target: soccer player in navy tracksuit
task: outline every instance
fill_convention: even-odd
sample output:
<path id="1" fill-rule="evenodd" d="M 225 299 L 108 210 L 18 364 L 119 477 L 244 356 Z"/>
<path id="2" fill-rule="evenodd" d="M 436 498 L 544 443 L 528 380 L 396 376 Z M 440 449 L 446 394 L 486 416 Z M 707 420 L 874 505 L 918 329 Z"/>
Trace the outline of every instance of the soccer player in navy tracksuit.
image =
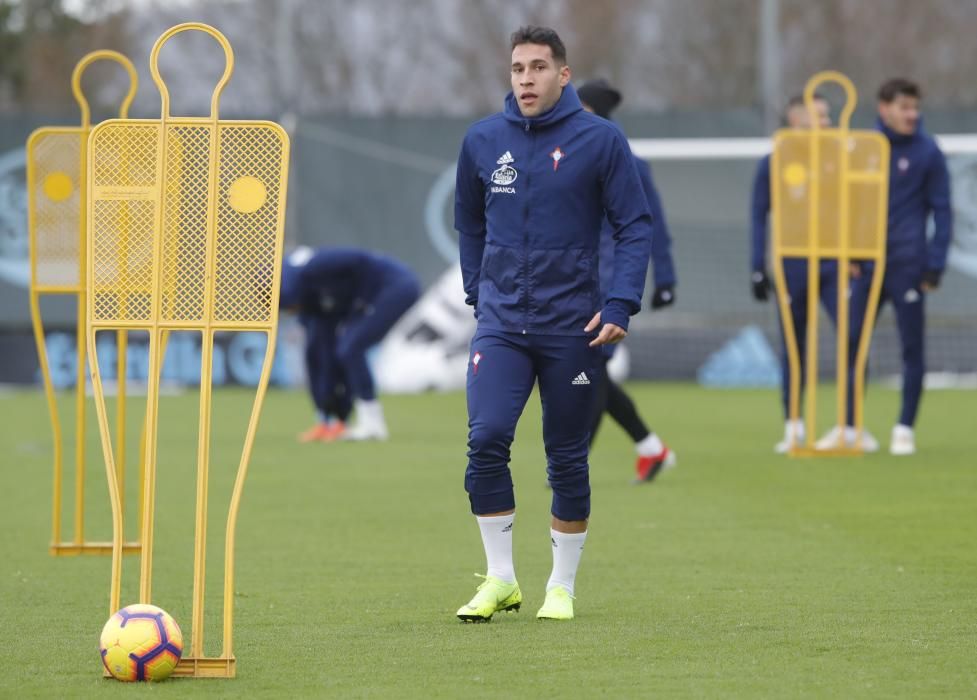
<path id="1" fill-rule="evenodd" d="M 584 111 L 571 84 L 564 44 L 552 29 L 525 26 L 512 35 L 511 93 L 506 97 L 504 111 L 473 124 L 463 140 L 457 168 L 455 217 L 466 298 L 475 308 L 477 323 L 468 370 L 469 447 L 465 486 L 480 528 L 488 572 L 475 597 L 456 613 L 464 621 L 487 621 L 495 612 L 519 608 L 522 598 L 512 563 L 512 535 L 515 501 L 509 465 L 510 447 L 518 419 L 537 380 L 543 411 L 543 435 L 552 497 L 550 534 L 553 551 L 553 567 L 539 619 L 572 619 L 575 576 L 586 534 L 590 505 L 587 453 L 596 374 L 602 361 L 600 346 L 624 338 L 630 315 L 639 311 L 650 251 L 652 223 L 630 149 L 622 132 L 614 124 Z M 610 290 L 600 290 L 597 259 L 601 225 L 606 215 L 615 231 L 614 278 Z"/>
<path id="2" fill-rule="evenodd" d="M 924 376 L 925 295 L 938 287 L 945 267 L 952 234 L 952 213 L 949 176 L 945 158 L 934 139 L 923 130 L 919 107 L 920 91 L 917 85 L 905 79 L 892 79 L 883 84 L 878 93 L 879 130 L 888 138 L 891 147 L 888 213 L 887 251 L 880 303 L 892 302 L 902 349 L 903 377 L 901 411 L 891 436 L 890 452 L 896 456 L 915 453 L 914 426 L 922 393 Z M 873 271 L 871 264 L 864 264 L 852 295 L 854 328 L 860 327 L 864 314 Z M 932 237 L 927 238 L 927 224 L 931 213 L 934 225 Z"/>
<path id="3" fill-rule="evenodd" d="M 634 442 L 637 454 L 635 483 L 644 483 L 652 480 L 663 467 L 673 466 L 676 462 L 675 454 L 643 421 L 633 401 L 619 384 L 613 381 L 607 371 L 607 364 L 613 355 L 616 345 L 603 345 L 604 361 L 600 367 L 597 394 L 591 426 L 591 447 L 595 439 L 603 416 L 606 411 L 628 434 Z M 659 195 L 652 178 L 651 167 L 635 155 L 635 163 L 649 207 L 654 229 L 651 246 L 652 267 L 655 285 L 650 301 L 651 310 L 658 310 L 674 303 L 676 279 L 670 248 L 671 241 Z M 622 94 L 603 79 L 596 79 L 581 84 L 577 92 L 584 108 L 607 120 L 622 100 Z M 600 289 L 610 289 L 613 281 L 613 253 L 615 244 L 612 227 L 606 219 L 601 233 L 600 256 Z"/>
<path id="4" fill-rule="evenodd" d="M 753 297 L 759 301 L 766 301 L 769 295 L 770 279 L 767 273 L 766 257 L 768 240 L 768 219 L 771 203 L 770 172 L 770 157 L 766 156 L 759 162 L 753 184 L 751 215 L 751 278 Z M 784 258 L 783 269 L 802 372 L 805 365 L 808 294 L 808 278 L 806 259 Z M 785 422 L 784 438 L 773 448 L 779 453 L 784 453 L 789 449 L 792 436 L 795 443 L 800 445 L 805 439 L 805 430 L 802 418 L 792 423 L 789 417 L 790 385 L 790 369 L 783 326 L 781 321 L 781 398 Z M 820 301 L 833 323 L 837 320 L 836 310 L 839 278 L 836 261 L 826 260 L 820 262 L 819 279 Z M 802 96 L 795 96 L 789 100 L 785 113 L 785 122 L 789 128 L 809 128 L 810 118 Z M 830 126 L 829 105 L 823 97 L 815 94 L 815 106 L 823 127 Z M 869 451 L 878 449 L 877 442 L 867 431 L 862 430 L 862 448 Z M 853 411 L 853 396 L 849 391 L 848 412 L 850 417 Z M 851 326 L 853 336 L 858 326 Z"/>
<path id="5" fill-rule="evenodd" d="M 353 248 L 322 248 L 314 251 L 302 246 L 286 258 L 283 268 L 280 302 L 281 309 L 297 311 L 306 333 L 306 364 L 310 392 L 319 415 L 317 424 L 299 437 L 303 441 L 329 441 L 340 437 L 351 440 L 386 440 L 388 432 L 366 357 L 367 350 L 382 340 L 393 325 L 419 297 L 420 285 L 414 273 L 402 263 L 389 257 Z M 354 406 L 357 424 L 346 430 L 344 423 Z"/>

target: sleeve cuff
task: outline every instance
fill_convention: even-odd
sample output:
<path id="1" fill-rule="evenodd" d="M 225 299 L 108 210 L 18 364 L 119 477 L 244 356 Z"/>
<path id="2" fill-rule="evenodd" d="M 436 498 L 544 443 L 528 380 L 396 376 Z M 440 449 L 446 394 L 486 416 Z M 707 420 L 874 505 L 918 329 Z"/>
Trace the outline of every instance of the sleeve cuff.
<path id="1" fill-rule="evenodd" d="M 666 269 L 662 268 L 653 270 L 653 278 L 656 287 L 677 286 L 677 281 L 673 269 Z"/>
<path id="2" fill-rule="evenodd" d="M 627 331 L 628 327 L 630 315 L 627 307 L 623 302 L 613 299 L 608 301 L 601 313 L 601 323 L 611 323 Z"/>

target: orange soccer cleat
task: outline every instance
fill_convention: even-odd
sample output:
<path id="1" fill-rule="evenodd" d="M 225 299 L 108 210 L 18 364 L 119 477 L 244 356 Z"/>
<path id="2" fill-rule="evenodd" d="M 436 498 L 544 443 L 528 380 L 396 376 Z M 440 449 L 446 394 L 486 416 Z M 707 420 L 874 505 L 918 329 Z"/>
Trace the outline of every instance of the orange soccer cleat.
<path id="1" fill-rule="evenodd" d="M 345 431 L 345 424 L 341 421 L 335 421 L 330 423 L 321 422 L 299 435 L 298 439 L 300 443 L 319 442 L 331 442 L 340 438 Z"/>

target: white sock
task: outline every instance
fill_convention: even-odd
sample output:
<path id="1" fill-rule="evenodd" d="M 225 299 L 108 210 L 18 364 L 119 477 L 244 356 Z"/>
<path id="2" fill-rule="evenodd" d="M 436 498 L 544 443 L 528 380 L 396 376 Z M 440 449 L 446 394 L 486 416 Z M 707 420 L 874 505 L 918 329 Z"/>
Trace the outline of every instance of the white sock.
<path id="1" fill-rule="evenodd" d="M 546 586 L 547 591 L 557 586 L 563 586 L 572 596 L 574 592 L 574 582 L 587 535 L 586 531 L 582 533 L 567 533 L 559 532 L 551 528 L 551 538 L 553 550 L 553 569 Z"/>
<path id="2" fill-rule="evenodd" d="M 653 457 L 661 454 L 665 447 L 656 433 L 653 432 L 636 444 L 637 455 L 644 457 Z"/>
<path id="3" fill-rule="evenodd" d="M 480 530 L 487 561 L 487 575 L 495 577 L 507 583 L 515 583 L 515 578 L 512 551 L 512 533 L 514 518 L 514 514 L 495 516 L 476 516 Z"/>
<path id="4" fill-rule="evenodd" d="M 385 427 L 385 423 L 382 406 L 378 400 L 355 400 L 355 406 L 358 424 L 371 428 L 378 427 Z"/>

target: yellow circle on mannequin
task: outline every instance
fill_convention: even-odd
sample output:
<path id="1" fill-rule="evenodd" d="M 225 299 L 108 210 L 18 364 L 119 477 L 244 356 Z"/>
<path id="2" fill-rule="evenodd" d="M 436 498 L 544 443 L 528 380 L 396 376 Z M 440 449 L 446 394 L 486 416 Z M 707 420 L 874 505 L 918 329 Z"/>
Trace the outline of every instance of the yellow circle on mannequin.
<path id="1" fill-rule="evenodd" d="M 798 187 L 804 185 L 807 179 L 807 172 L 806 168 L 798 163 L 791 163 L 784 171 L 784 180 L 789 187 Z"/>
<path id="2" fill-rule="evenodd" d="M 56 171 L 46 176 L 43 182 L 43 191 L 46 197 L 55 202 L 59 202 L 65 200 L 70 197 L 74 189 L 71 178 L 65 173 L 60 171 Z"/>
<path id="3" fill-rule="evenodd" d="M 234 181 L 230 186 L 228 194 L 230 206 L 236 211 L 242 213 L 253 213 L 263 206 L 267 198 L 267 189 L 261 181 L 252 176 L 243 176 Z"/>

